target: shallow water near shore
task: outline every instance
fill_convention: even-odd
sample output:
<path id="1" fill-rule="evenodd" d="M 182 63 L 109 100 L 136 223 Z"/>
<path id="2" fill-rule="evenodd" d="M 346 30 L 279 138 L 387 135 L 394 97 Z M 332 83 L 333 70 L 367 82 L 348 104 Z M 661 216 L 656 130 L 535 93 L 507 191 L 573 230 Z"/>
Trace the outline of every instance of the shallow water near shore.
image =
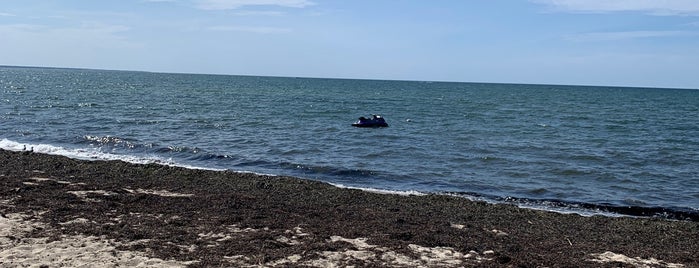
<path id="1" fill-rule="evenodd" d="M 0 148 L 26 150 L 93 159 L 118 159 L 133 162 L 156 162 L 196 168 L 221 169 L 302 177 L 346 186 L 386 190 L 448 193 L 479 199 L 566 211 L 583 210 L 675 218 L 699 218 L 699 90 L 568 86 L 357 80 L 205 75 L 66 69 L 0 67 Z M 366 129 L 350 127 L 355 118 L 379 113 L 387 119 L 389 128 Z"/>

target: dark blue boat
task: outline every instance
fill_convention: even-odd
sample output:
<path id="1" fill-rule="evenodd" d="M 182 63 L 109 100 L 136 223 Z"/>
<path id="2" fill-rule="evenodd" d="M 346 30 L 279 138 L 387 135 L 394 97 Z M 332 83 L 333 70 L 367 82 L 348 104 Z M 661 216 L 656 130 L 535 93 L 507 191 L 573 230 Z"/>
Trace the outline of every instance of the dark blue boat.
<path id="1" fill-rule="evenodd" d="M 352 124 L 352 126 L 359 127 L 388 127 L 388 125 L 383 117 L 382 117 L 378 115 L 372 115 L 372 117 L 370 118 L 360 117 L 358 121 Z"/>

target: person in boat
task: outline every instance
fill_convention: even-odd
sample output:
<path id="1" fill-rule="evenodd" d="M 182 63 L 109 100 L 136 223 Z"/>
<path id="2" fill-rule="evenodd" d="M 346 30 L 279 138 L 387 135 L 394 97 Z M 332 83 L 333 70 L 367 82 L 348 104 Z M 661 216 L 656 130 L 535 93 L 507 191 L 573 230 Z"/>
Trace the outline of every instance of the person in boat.
<path id="1" fill-rule="evenodd" d="M 373 114 L 372 117 L 372 121 L 374 121 L 380 123 L 385 123 L 385 122 L 384 118 L 379 115 Z"/>

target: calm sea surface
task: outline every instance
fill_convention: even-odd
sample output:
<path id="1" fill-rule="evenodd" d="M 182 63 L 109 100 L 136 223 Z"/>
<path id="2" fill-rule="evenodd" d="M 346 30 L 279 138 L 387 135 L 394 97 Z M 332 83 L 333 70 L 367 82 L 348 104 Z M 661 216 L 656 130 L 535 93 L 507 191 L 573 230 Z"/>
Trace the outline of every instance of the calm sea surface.
<path id="1" fill-rule="evenodd" d="M 303 177 L 345 186 L 386 190 L 449 193 L 471 198 L 567 211 L 592 211 L 680 218 L 699 219 L 699 90 L 500 84 L 353 80 L 174 74 L 65 69 L 0 67 L 0 148 L 20 150 L 25 146 L 39 152 L 94 159 L 119 159 L 138 163 L 155 162 L 198 168 L 221 169 Z M 349 126 L 359 117 L 380 114 L 388 120 L 389 128 L 367 129 Z"/>

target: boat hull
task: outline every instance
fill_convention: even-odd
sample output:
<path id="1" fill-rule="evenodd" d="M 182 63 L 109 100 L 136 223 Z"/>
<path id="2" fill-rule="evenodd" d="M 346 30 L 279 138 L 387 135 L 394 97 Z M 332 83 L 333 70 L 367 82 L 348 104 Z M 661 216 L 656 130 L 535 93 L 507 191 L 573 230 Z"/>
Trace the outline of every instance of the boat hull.
<path id="1" fill-rule="evenodd" d="M 388 127 L 388 124 L 384 122 L 382 123 L 353 123 L 352 126 L 357 127 L 373 128 L 384 127 Z"/>

